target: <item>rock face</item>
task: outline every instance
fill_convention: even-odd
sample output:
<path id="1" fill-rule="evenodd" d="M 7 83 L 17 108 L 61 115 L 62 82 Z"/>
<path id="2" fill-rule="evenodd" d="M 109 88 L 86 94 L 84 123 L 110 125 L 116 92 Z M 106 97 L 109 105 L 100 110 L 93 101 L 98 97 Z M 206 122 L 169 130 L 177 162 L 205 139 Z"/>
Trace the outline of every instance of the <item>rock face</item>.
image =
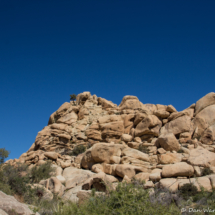
<path id="1" fill-rule="evenodd" d="M 194 181 L 197 175 L 200 184 L 208 190 L 214 188 L 215 184 L 213 176 L 201 177 L 202 171 L 205 167 L 215 170 L 215 93 L 210 93 L 205 96 L 184 110 L 179 112 L 171 105 L 153 104 L 144 104 L 135 96 L 124 96 L 119 106 L 110 101 L 87 92 L 83 92 L 77 96 L 76 102 L 66 102 L 60 106 L 58 110 L 51 114 L 47 125 L 37 135 L 35 141 L 26 153 L 22 154 L 19 159 L 10 160 L 6 162 L 14 166 L 18 162 L 25 163 L 30 167 L 43 164 L 50 160 L 57 167 L 56 171 L 56 175 L 44 181 L 41 181 L 39 185 L 45 187 L 47 194 L 47 199 L 52 199 L 55 194 L 65 199 L 75 202 L 82 202 L 89 197 L 92 188 L 95 188 L 97 192 L 102 192 L 106 191 L 105 183 L 113 189 L 122 181 L 128 183 L 134 178 L 147 182 L 144 187 L 146 189 L 158 186 L 169 189 L 174 193 L 187 181 L 187 177 Z M 0 207 L 3 210 L 8 213 L 5 209 Z"/>
<path id="2" fill-rule="evenodd" d="M 5 213 L 9 214 L 13 214 L 14 212 L 19 215 L 30 215 L 34 214 L 28 207 L 27 205 L 19 202 L 12 196 L 7 195 L 4 193 L 0 191 L 0 209 L 4 211 Z"/>

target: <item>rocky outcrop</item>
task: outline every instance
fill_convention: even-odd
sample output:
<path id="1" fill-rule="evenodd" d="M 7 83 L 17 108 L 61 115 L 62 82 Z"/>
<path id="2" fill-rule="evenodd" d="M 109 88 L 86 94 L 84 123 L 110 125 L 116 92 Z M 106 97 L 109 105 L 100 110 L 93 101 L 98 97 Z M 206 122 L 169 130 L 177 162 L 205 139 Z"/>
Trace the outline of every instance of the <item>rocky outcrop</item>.
<path id="1" fill-rule="evenodd" d="M 80 196 L 80 202 L 89 197 L 90 189 L 94 188 L 101 193 L 106 190 L 104 184 L 110 185 L 113 189 L 119 182 L 123 181 L 130 182 L 133 178 L 146 181 L 145 189 L 152 188 L 156 186 L 169 189 L 174 192 L 181 188 L 182 184 L 187 183 L 188 178 L 194 180 L 197 176 L 199 189 L 202 186 L 209 190 L 215 185 L 213 176 L 202 177 L 202 169 L 209 168 L 215 172 L 215 93 L 209 93 L 194 104 L 182 111 L 178 112 L 172 105 L 150 104 L 144 104 L 135 96 L 124 96 L 119 106 L 110 101 L 87 92 L 83 92 L 77 96 L 76 102 L 67 102 L 60 106 L 58 110 L 51 114 L 47 126 L 37 134 L 35 141 L 27 152 L 22 154 L 19 159 L 7 161 L 7 163 L 14 165 L 18 162 L 24 163 L 31 167 L 42 164 L 49 160 L 57 167 L 56 175 L 46 180 L 39 183 L 39 185 L 44 187 L 50 200 L 55 194 L 67 200 L 75 202 L 79 201 Z M 80 149 L 87 149 L 80 152 L 79 156 L 71 155 L 78 153 Z"/>

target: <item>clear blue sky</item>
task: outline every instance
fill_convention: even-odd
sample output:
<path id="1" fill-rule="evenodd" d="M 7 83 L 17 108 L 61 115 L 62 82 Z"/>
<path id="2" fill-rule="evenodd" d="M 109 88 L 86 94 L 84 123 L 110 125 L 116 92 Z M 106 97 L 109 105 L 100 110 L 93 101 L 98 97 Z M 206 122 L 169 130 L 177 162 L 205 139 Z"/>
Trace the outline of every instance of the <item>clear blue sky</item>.
<path id="1" fill-rule="evenodd" d="M 0 95 L 1 101 L 0 148 L 4 147 L 11 151 L 10 158 L 18 158 L 22 153 L 27 151 L 34 141 L 37 134 L 47 124 L 50 114 L 57 110 L 61 104 L 69 100 L 69 95 L 89 91 L 93 94 L 107 99 L 119 104 L 124 95 L 135 95 L 144 103 L 174 105 L 179 111 L 184 109 L 206 94 L 215 90 L 215 0 L 182 0 L 178 1 L 168 0 L 83 0 L 0 0 Z"/>

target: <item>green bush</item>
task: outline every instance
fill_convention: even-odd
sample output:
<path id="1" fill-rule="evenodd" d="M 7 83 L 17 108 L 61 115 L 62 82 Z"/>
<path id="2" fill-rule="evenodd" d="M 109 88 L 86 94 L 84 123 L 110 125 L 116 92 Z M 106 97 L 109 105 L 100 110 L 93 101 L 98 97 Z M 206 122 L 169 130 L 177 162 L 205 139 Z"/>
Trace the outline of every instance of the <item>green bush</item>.
<path id="1" fill-rule="evenodd" d="M 213 173 L 213 171 L 208 167 L 207 167 L 203 169 L 201 173 L 203 177 L 204 176 L 209 175 Z"/>
<path id="2" fill-rule="evenodd" d="M 53 174 L 55 170 L 55 169 L 56 168 L 52 167 L 52 163 L 50 162 L 46 162 L 46 163 L 39 166 L 34 166 L 31 170 L 30 175 L 31 183 L 39 183 L 41 180 L 49 178 L 52 176 L 53 176 Z"/>
<path id="3" fill-rule="evenodd" d="M 11 153 L 4 148 L 0 148 L 0 164 L 3 164 L 5 160 L 5 157 L 6 159 L 9 155 Z"/>
<path id="4" fill-rule="evenodd" d="M 140 144 L 138 150 L 144 153 L 148 154 L 149 152 L 149 150 L 147 146 L 142 146 L 144 145 Z"/>
<path id="5" fill-rule="evenodd" d="M 77 145 L 79 146 L 75 146 L 71 154 L 69 155 L 73 156 L 76 156 L 80 154 L 85 152 L 86 151 L 86 147 L 83 145 Z"/>
<path id="6" fill-rule="evenodd" d="M 55 215 L 74 215 L 78 214 L 83 215 L 111 215 L 109 214 L 116 215 L 143 215 L 141 214 L 148 215 L 154 214 L 173 215 L 171 214 L 179 215 L 180 211 L 173 203 L 168 206 L 156 203 L 157 204 L 153 204 L 150 200 L 148 191 L 143 189 L 142 186 L 131 184 L 120 183 L 115 191 L 111 191 L 106 195 L 95 195 L 90 197 L 88 201 L 81 205 L 73 204 L 75 203 L 66 204 L 59 208 Z"/>
<path id="7" fill-rule="evenodd" d="M 188 184 L 184 184 L 180 189 L 180 192 L 182 196 L 184 199 L 188 199 L 189 197 L 194 196 L 198 193 L 198 189 L 197 188 L 194 184 L 190 183 L 186 183 Z"/>

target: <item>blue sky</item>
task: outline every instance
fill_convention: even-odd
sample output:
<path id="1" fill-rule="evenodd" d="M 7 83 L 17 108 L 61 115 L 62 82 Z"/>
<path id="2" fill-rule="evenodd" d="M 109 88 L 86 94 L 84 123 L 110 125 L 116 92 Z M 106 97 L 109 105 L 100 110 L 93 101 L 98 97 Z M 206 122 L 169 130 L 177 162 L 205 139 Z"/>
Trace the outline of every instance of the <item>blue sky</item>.
<path id="1" fill-rule="evenodd" d="M 166 0 L 90 0 L 77 1 L 73 0 L 0 0 L 0 95 L 1 101 L 0 148 L 4 147 L 10 151 L 10 158 L 18 158 L 22 153 L 27 151 L 34 141 L 37 134 L 47 124 L 50 114 L 57 110 L 61 104 L 69 100 L 69 95 L 89 91 L 93 94 L 111 100 L 116 104 L 120 103 L 124 95 L 135 95 L 144 103 L 174 105 L 179 111 L 184 109 L 206 94 L 214 91 L 215 69 L 215 1 L 183 0 L 178 1 Z"/>

